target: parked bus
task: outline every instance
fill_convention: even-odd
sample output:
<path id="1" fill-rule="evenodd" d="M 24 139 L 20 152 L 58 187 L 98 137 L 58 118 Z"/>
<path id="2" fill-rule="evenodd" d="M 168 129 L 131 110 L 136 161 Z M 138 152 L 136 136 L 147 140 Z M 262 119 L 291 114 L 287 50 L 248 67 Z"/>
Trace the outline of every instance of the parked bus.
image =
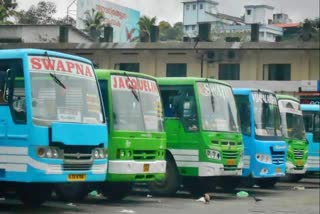
<path id="1" fill-rule="evenodd" d="M 277 98 L 281 116 L 282 131 L 286 141 L 288 148 L 287 158 L 286 165 L 286 173 L 289 181 L 298 181 L 303 178 L 307 168 L 306 166 L 308 153 L 305 129 L 303 119 L 302 112 L 300 107 L 300 103 L 298 99 L 294 97 L 285 95 L 277 95 Z"/>
<path id="2" fill-rule="evenodd" d="M 242 181 L 249 186 L 256 184 L 263 188 L 269 188 L 274 186 L 280 177 L 285 175 L 286 165 L 286 159 L 287 147 L 281 131 L 281 122 L 279 109 L 276 95 L 270 91 L 251 89 L 233 89 L 240 117 L 242 134 L 243 134 L 244 150 L 243 168 Z"/>
<path id="3" fill-rule="evenodd" d="M 153 193 L 160 195 L 173 195 L 179 188 L 181 184 L 194 195 L 202 194 L 207 191 L 213 190 L 217 186 L 232 189 L 239 183 L 235 181 L 240 178 L 242 170 L 242 165 L 241 158 L 243 151 L 242 137 L 240 131 L 238 114 L 231 87 L 227 84 L 223 82 L 210 79 L 189 77 L 191 78 L 159 78 L 158 80 L 165 113 L 165 129 L 167 136 L 167 145 L 166 156 L 167 164 L 166 179 L 161 182 L 155 182 L 151 183 L 150 188 Z"/>
<path id="4" fill-rule="evenodd" d="M 106 181 L 97 188 L 97 191 L 105 196 L 110 200 L 120 200 L 128 194 L 132 187 L 132 182 L 141 182 L 160 181 L 164 179 L 166 170 L 166 162 L 164 158 L 166 146 L 166 138 L 163 126 L 163 116 L 160 96 L 156 80 L 151 76 L 139 73 L 113 70 L 96 70 L 104 103 L 105 113 L 108 123 L 108 140 L 109 144 L 108 149 L 108 168 Z M 85 187 L 79 185 L 71 185 L 74 186 L 60 190 L 61 193 L 60 198 L 71 200 L 79 200 L 83 198 L 71 191 L 73 189 L 81 189 Z"/>
<path id="5" fill-rule="evenodd" d="M 52 192 L 53 184 L 73 182 L 99 182 L 104 180 L 107 163 L 105 150 L 107 146 L 107 127 L 100 98 L 98 85 L 91 62 L 83 58 L 51 51 L 30 49 L 19 49 L 15 50 L 0 50 L 0 180 L 0 190 L 2 194 L 6 191 L 15 191 L 23 203 L 28 206 L 37 206 L 46 201 Z"/>
<path id="6" fill-rule="evenodd" d="M 301 109 L 303 113 L 303 117 L 306 130 L 307 134 L 308 148 L 309 155 L 308 153 L 307 169 L 307 172 L 313 173 L 315 172 L 319 172 L 320 170 L 320 105 L 314 104 L 313 105 L 309 104 L 301 104 Z"/>

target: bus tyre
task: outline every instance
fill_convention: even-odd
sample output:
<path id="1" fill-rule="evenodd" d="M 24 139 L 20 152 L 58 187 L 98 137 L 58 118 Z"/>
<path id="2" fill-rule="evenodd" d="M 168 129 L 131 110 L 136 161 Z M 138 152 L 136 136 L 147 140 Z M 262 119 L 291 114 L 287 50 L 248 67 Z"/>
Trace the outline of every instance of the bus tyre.
<path id="1" fill-rule="evenodd" d="M 55 185 L 54 189 L 56 196 L 58 200 L 70 202 L 81 201 L 88 195 L 89 191 L 89 190 L 88 186 L 84 183 L 76 182 L 78 183 L 60 183 Z"/>
<path id="2" fill-rule="evenodd" d="M 127 196 L 130 192 L 132 189 L 132 183 L 128 182 L 104 182 L 101 186 L 100 192 L 101 192 L 104 197 L 108 198 L 108 200 L 113 201 L 117 201 L 121 200 Z"/>
<path id="3" fill-rule="evenodd" d="M 269 189 L 269 188 L 273 188 L 277 182 L 278 182 L 279 178 L 259 178 L 261 179 L 256 179 L 256 184 L 262 188 Z"/>
<path id="4" fill-rule="evenodd" d="M 297 182 L 301 180 L 303 178 L 304 178 L 305 175 L 303 174 L 291 174 L 287 175 L 287 178 L 289 182 Z"/>
<path id="5" fill-rule="evenodd" d="M 159 196 L 172 196 L 176 193 L 180 186 L 180 176 L 177 169 L 176 165 L 173 159 L 174 158 L 166 158 L 167 163 L 166 168 L 166 175 L 163 181 L 158 181 L 150 182 L 149 184 L 149 188 L 152 193 Z"/>
<path id="6" fill-rule="evenodd" d="M 51 187 L 49 185 L 45 184 L 37 184 L 31 183 L 33 184 L 25 184 L 19 185 L 17 190 L 17 194 L 20 200 L 23 202 L 24 206 L 31 208 L 39 207 L 40 206 L 45 202 L 50 199 L 52 191 Z"/>

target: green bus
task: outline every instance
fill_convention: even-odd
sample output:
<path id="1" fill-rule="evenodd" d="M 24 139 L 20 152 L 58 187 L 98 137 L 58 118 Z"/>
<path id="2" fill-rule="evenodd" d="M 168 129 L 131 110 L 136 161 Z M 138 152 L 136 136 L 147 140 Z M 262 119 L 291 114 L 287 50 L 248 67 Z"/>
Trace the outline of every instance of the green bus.
<path id="1" fill-rule="evenodd" d="M 164 124 L 163 113 L 160 95 L 157 83 L 154 77 L 139 73 L 115 70 L 95 70 L 99 82 L 106 118 L 108 125 L 108 164 L 105 181 L 96 185 L 90 185 L 76 184 L 60 186 L 56 191 L 59 198 L 68 201 L 78 201 L 83 199 L 90 191 L 95 190 L 110 200 L 120 200 L 126 196 L 132 189 L 132 184 L 138 182 L 147 183 L 153 181 L 161 181 L 165 178 L 166 168 L 165 154 L 166 146 L 166 135 L 163 125 Z"/>
<path id="2" fill-rule="evenodd" d="M 161 182 L 151 182 L 150 189 L 154 194 L 163 195 L 174 195 L 181 185 L 195 196 L 202 194 L 206 191 L 213 190 L 218 186 L 228 189 L 234 189 L 239 183 L 242 172 L 242 160 L 243 150 L 242 137 L 239 126 L 239 119 L 236 105 L 231 86 L 223 82 L 211 79 L 187 77 L 189 78 L 157 78 L 164 108 L 165 120 L 165 129 L 167 136 L 167 142 L 166 159 L 167 163 L 166 176 L 165 180 Z"/>
<path id="3" fill-rule="evenodd" d="M 308 147 L 305 130 L 302 112 L 300 107 L 300 103 L 298 99 L 294 97 L 285 95 L 277 95 L 278 102 L 281 115 L 282 131 L 286 142 L 288 146 L 288 149 L 286 165 L 286 172 L 287 176 L 290 181 L 298 181 L 302 179 L 307 169 Z"/>

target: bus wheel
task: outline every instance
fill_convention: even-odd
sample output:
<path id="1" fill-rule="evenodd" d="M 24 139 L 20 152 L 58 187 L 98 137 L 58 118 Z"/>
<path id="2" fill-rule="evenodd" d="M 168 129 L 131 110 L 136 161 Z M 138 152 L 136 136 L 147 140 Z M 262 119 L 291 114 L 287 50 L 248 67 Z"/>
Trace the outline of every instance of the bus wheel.
<path id="1" fill-rule="evenodd" d="M 301 180 L 303 178 L 304 178 L 305 175 L 303 174 L 291 174 L 287 175 L 287 178 L 289 182 L 297 182 Z"/>
<path id="2" fill-rule="evenodd" d="M 85 183 L 81 183 L 80 182 L 76 183 L 60 183 L 55 185 L 54 190 L 58 200 L 67 201 L 80 201 L 84 199 L 88 194 L 89 193 L 89 189 L 87 185 Z"/>
<path id="3" fill-rule="evenodd" d="M 267 188 L 265 189 L 272 188 L 273 188 L 277 182 L 278 182 L 279 178 L 259 178 L 261 179 L 256 179 L 256 184 L 262 188 Z"/>
<path id="4" fill-rule="evenodd" d="M 37 184 L 31 183 L 33 184 L 23 184 L 19 185 L 17 190 L 17 194 L 19 198 L 23 203 L 26 207 L 34 208 L 40 206 L 45 202 L 51 197 L 52 190 L 50 186 L 46 184 Z"/>
<path id="5" fill-rule="evenodd" d="M 219 184 L 222 189 L 227 192 L 231 192 L 233 191 L 240 185 L 241 181 L 241 177 L 239 176 L 235 177 L 237 176 L 228 176 L 224 177 L 219 177 L 220 181 Z"/>
<path id="6" fill-rule="evenodd" d="M 101 186 L 100 192 L 101 192 L 103 196 L 104 196 L 109 199 L 108 200 L 112 201 L 116 201 L 121 200 L 126 197 L 131 190 L 132 188 L 132 183 L 128 182 L 104 182 Z"/>
<path id="7" fill-rule="evenodd" d="M 173 159 L 171 158 L 166 158 L 167 160 L 166 171 L 166 175 L 163 181 L 158 181 L 150 182 L 148 186 L 151 192 L 156 195 L 163 196 L 171 196 L 175 194 L 179 188 L 180 186 L 180 177 L 175 163 Z"/>

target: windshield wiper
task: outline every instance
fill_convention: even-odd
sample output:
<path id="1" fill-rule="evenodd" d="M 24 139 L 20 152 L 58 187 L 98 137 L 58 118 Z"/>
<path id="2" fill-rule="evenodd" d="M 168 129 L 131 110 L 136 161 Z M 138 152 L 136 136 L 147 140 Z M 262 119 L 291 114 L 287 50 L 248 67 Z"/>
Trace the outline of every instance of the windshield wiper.
<path id="1" fill-rule="evenodd" d="M 131 79 L 130 79 L 128 74 L 125 72 L 124 73 L 125 75 L 129 81 L 130 82 L 129 87 L 130 88 L 132 93 L 137 101 L 139 102 L 139 98 L 138 94 L 134 88 L 133 88 Z"/>
<path id="2" fill-rule="evenodd" d="M 54 80 L 54 82 L 60 86 L 61 87 L 65 89 L 66 89 L 66 87 L 61 81 L 55 74 L 55 70 L 54 73 L 49 72 L 51 73 L 49 73 L 50 77 Z M 45 57 L 46 55 L 50 64 L 50 60 L 51 60 L 46 50 L 44 53 Z"/>
<path id="3" fill-rule="evenodd" d="M 213 112 L 215 112 L 215 102 L 214 97 L 211 90 L 210 84 L 208 79 L 205 80 L 207 81 L 210 92 L 211 105 L 212 107 Z"/>

